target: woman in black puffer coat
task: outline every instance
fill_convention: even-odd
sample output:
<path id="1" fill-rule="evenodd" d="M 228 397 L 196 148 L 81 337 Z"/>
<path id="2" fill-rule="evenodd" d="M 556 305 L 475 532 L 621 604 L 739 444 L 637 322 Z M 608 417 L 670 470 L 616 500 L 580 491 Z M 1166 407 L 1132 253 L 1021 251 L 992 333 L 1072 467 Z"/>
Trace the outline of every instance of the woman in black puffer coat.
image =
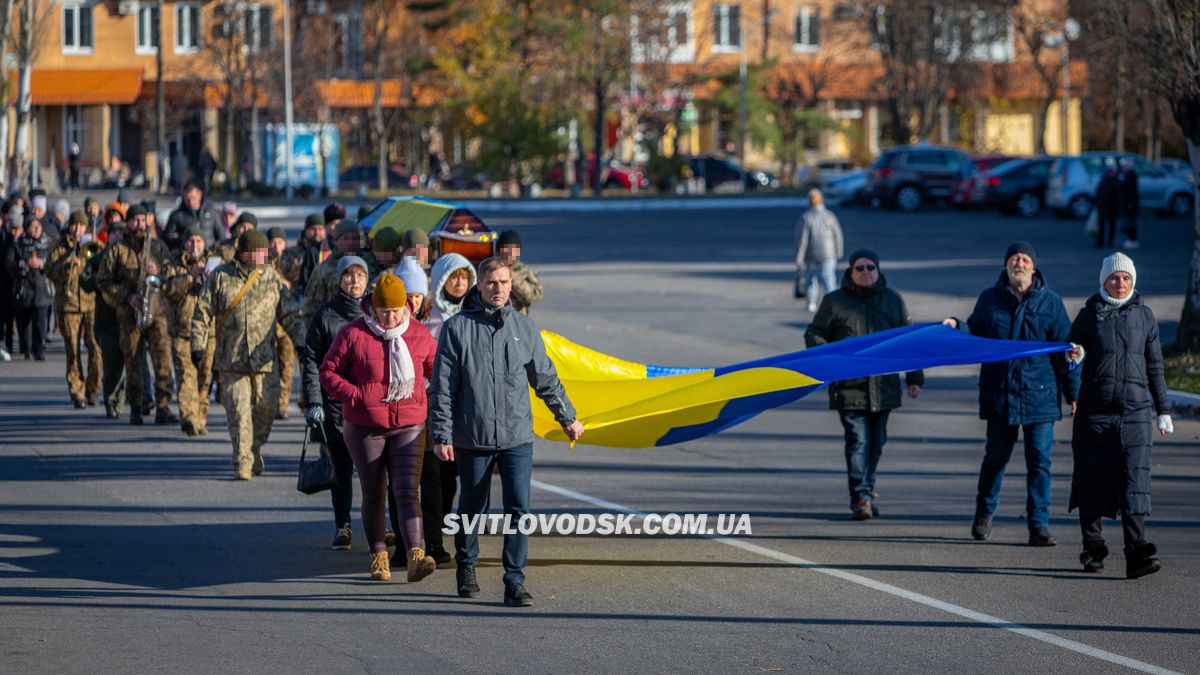
<path id="1" fill-rule="evenodd" d="M 1150 513 L 1150 455 L 1156 413 L 1159 434 L 1172 433 L 1157 320 L 1135 290 L 1136 270 L 1130 257 L 1118 252 L 1104 260 L 1100 276 L 1101 290 L 1090 298 L 1073 323 L 1068 340 L 1083 349 L 1072 352 L 1073 358 L 1083 357 L 1082 385 L 1073 431 L 1074 470 L 1069 508 L 1079 510 L 1084 550 L 1080 558 L 1086 572 L 1101 572 L 1108 550 L 1101 535 L 1101 518 L 1121 518 L 1124 533 L 1126 574 L 1131 580 L 1161 570 L 1155 546 L 1145 540 L 1144 517 Z"/>
<path id="2" fill-rule="evenodd" d="M 46 337 L 48 329 L 48 308 L 53 304 L 54 290 L 46 269 L 53 244 L 49 236 L 44 233 L 42 222 L 35 217 L 26 221 L 24 233 L 13 242 L 6 255 L 5 266 L 11 282 L 12 301 L 15 308 L 20 350 L 26 359 L 44 360 Z"/>

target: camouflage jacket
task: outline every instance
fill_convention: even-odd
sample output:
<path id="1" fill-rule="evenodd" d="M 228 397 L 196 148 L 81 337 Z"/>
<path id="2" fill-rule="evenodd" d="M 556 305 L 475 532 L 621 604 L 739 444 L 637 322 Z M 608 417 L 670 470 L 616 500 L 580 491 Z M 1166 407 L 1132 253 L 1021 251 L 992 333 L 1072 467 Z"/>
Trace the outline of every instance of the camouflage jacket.
<path id="1" fill-rule="evenodd" d="M 209 253 L 212 256 L 219 256 L 227 263 L 233 261 L 236 256 L 236 239 L 230 238 L 215 244 Z"/>
<path id="2" fill-rule="evenodd" d="M 56 312 L 60 314 L 92 312 L 95 308 L 95 293 L 87 292 L 80 288 L 79 279 L 84 268 L 81 252 L 78 258 L 81 264 L 72 264 L 72 260 L 77 258 L 75 239 L 69 234 L 65 234 L 51 252 L 48 262 L 48 275 L 56 288 Z"/>
<path id="3" fill-rule="evenodd" d="M 512 283 L 511 300 L 514 308 L 522 314 L 528 314 L 530 308 L 543 297 L 543 287 L 535 271 L 523 262 L 517 261 L 512 266 Z"/>
<path id="4" fill-rule="evenodd" d="M 285 280 L 287 280 L 293 290 L 300 288 L 300 279 L 304 260 L 310 246 L 305 241 L 286 248 L 276 263 L 277 267 Z"/>
<path id="5" fill-rule="evenodd" d="M 320 307 L 334 297 L 338 288 L 337 267 L 340 260 L 345 254 L 335 250 L 327 259 L 315 268 L 305 288 L 301 313 L 303 319 L 306 324 L 310 321 Z"/>
<path id="6" fill-rule="evenodd" d="M 97 285 L 102 298 L 122 315 L 133 319 L 132 310 L 127 299 L 142 293 L 143 289 L 138 286 L 143 280 L 141 276 L 141 255 L 144 245 L 141 237 L 134 239 L 123 239 L 113 246 L 108 247 L 103 261 L 97 275 Z M 149 256 L 158 264 L 160 280 L 171 276 L 172 256 L 166 245 L 160 239 L 152 239 L 149 248 Z M 162 293 L 158 293 L 151 309 L 155 317 L 166 316 L 162 313 L 166 308 L 163 302 Z"/>
<path id="7" fill-rule="evenodd" d="M 195 277 L 190 272 L 191 268 L 198 263 L 202 265 L 206 263 L 208 256 L 207 250 L 197 262 L 185 252 L 181 251 L 177 258 L 171 274 L 164 282 L 163 292 L 172 309 L 169 328 L 170 336 L 177 338 L 188 338 L 191 334 L 191 325 L 196 305 L 204 286 L 205 276 Z"/>
<path id="8" fill-rule="evenodd" d="M 193 313 L 191 328 L 191 351 L 206 350 L 209 332 L 216 326 L 216 350 L 213 363 L 218 371 L 244 373 L 260 373 L 273 371 L 276 359 L 276 323 L 282 324 L 296 345 L 302 345 L 304 339 L 296 301 L 286 288 L 273 266 L 265 265 L 254 282 L 234 307 L 230 307 L 252 273 L 252 269 L 238 261 L 219 266 L 206 281 Z"/>

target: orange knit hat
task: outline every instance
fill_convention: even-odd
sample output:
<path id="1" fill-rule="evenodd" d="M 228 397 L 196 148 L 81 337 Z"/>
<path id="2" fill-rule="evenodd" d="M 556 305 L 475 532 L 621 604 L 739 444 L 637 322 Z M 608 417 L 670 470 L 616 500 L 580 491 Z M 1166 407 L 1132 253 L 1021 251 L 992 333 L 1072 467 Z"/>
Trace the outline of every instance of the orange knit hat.
<path id="1" fill-rule="evenodd" d="M 372 303 L 375 308 L 384 309 L 398 309 L 406 306 L 407 296 L 405 285 L 401 279 L 390 273 L 385 273 L 379 279 L 372 294 Z"/>

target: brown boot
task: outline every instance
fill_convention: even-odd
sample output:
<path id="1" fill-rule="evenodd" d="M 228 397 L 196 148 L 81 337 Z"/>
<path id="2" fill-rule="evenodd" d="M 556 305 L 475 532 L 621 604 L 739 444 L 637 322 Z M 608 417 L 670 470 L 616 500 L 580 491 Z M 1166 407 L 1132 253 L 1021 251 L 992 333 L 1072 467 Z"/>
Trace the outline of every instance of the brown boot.
<path id="1" fill-rule="evenodd" d="M 407 563 L 407 582 L 417 582 L 433 573 L 436 569 L 436 564 L 432 557 L 426 555 L 423 548 L 409 548 Z"/>
<path id="2" fill-rule="evenodd" d="M 390 567 L 387 550 L 372 553 L 371 566 L 371 579 L 378 581 L 391 581 Z"/>

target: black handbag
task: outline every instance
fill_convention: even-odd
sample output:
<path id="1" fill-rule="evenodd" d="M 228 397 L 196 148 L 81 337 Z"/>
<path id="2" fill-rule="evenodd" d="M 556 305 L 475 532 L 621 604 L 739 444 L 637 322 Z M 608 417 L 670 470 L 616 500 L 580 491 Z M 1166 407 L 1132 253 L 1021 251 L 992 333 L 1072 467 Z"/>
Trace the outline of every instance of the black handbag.
<path id="1" fill-rule="evenodd" d="M 801 299 L 806 297 L 808 292 L 805 268 L 799 265 L 796 271 L 794 291 L 794 297 L 797 299 Z"/>
<path id="2" fill-rule="evenodd" d="M 298 470 L 297 488 L 299 492 L 309 495 L 330 489 L 337 484 L 335 471 L 330 457 L 324 443 L 320 443 L 318 457 L 306 462 L 306 453 L 312 430 L 311 426 L 306 425 L 306 428 Z"/>

